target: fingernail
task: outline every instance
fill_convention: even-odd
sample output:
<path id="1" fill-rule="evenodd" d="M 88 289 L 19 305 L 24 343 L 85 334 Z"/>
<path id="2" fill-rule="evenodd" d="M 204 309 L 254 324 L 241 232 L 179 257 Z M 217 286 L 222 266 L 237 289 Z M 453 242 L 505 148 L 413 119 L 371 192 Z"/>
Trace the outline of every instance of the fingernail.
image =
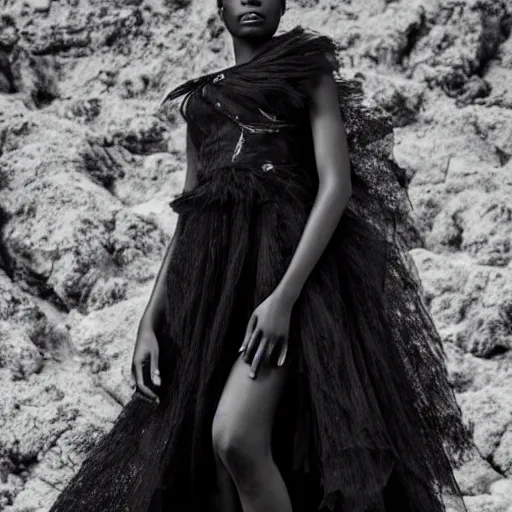
<path id="1" fill-rule="evenodd" d="M 238 352 L 240 353 L 243 352 L 244 348 L 244 347 L 243 343 L 240 347 Z"/>
<path id="2" fill-rule="evenodd" d="M 255 375 L 254 371 L 253 373 L 252 371 L 249 375 L 250 378 L 253 379 L 254 379 Z"/>

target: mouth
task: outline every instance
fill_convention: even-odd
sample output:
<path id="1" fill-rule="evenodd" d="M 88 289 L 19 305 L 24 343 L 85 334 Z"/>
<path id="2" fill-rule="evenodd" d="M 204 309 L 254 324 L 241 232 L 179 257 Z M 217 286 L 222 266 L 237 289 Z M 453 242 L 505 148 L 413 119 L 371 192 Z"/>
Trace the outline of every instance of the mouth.
<path id="1" fill-rule="evenodd" d="M 264 17 L 258 13 L 254 12 L 249 12 L 242 15 L 241 15 L 239 19 L 240 23 L 247 23 L 260 22 L 264 21 Z"/>

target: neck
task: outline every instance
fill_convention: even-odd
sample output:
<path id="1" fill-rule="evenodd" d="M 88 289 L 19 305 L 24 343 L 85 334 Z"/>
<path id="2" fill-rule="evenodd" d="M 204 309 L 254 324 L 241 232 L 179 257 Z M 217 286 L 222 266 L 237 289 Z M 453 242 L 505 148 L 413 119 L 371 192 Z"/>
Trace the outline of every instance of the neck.
<path id="1" fill-rule="evenodd" d="M 233 36 L 233 46 L 235 58 L 235 62 L 237 65 L 242 64 L 252 59 L 259 50 L 263 44 L 267 42 L 270 38 L 264 39 L 251 40 L 238 38 Z"/>

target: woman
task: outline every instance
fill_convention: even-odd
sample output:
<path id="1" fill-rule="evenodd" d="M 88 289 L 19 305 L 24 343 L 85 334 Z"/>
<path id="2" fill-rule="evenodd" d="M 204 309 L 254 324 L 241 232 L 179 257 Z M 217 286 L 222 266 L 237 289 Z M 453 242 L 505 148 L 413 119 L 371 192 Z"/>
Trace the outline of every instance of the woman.
<path id="1" fill-rule="evenodd" d="M 403 173 L 391 158 L 392 128 L 387 118 L 362 107 L 359 83 L 336 77 L 335 44 L 327 37 L 298 28 L 274 37 L 285 8 L 285 0 L 223 0 L 218 11 L 233 39 L 235 66 L 191 80 L 170 92 L 163 103 L 185 95 L 180 110 L 187 123 L 187 173 L 183 192 L 169 204 L 179 214 L 177 227 L 140 325 L 132 364 L 138 392 L 123 409 L 111 431 L 98 443 L 50 511 L 113 511 L 202 510 L 258 512 L 316 510 L 323 507 L 341 512 L 445 511 L 444 495 L 463 503 L 451 468 L 471 449 L 471 440 L 447 380 L 441 341 L 423 304 L 412 267 L 401 251 L 395 228 L 407 215 Z"/>

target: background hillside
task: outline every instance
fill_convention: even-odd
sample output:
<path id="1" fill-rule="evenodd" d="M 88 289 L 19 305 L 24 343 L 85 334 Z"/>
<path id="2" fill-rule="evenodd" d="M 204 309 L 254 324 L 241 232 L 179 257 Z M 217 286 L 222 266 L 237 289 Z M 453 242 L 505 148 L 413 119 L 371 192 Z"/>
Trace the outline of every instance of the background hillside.
<path id="1" fill-rule="evenodd" d="M 44 512 L 100 435 L 107 430 L 130 395 L 129 372 L 136 329 L 177 219 L 167 203 L 181 189 L 184 177 L 184 125 L 175 106 L 163 114 L 155 109 L 166 91 L 190 77 L 234 64 L 230 40 L 217 16 L 215 0 L 0 0 L 0 361 L 0 510 L 11 512 Z M 410 248 L 424 284 L 426 299 L 445 342 L 451 379 L 467 421 L 473 423 L 478 455 L 456 474 L 471 512 L 512 512 L 512 36 L 512 2 L 505 0 L 288 0 L 289 8 L 282 21 L 282 31 L 299 24 L 330 35 L 339 43 L 343 74 L 360 73 L 368 95 L 392 114 L 396 125 L 395 157 L 411 176 L 410 192 L 417 228 Z"/>

